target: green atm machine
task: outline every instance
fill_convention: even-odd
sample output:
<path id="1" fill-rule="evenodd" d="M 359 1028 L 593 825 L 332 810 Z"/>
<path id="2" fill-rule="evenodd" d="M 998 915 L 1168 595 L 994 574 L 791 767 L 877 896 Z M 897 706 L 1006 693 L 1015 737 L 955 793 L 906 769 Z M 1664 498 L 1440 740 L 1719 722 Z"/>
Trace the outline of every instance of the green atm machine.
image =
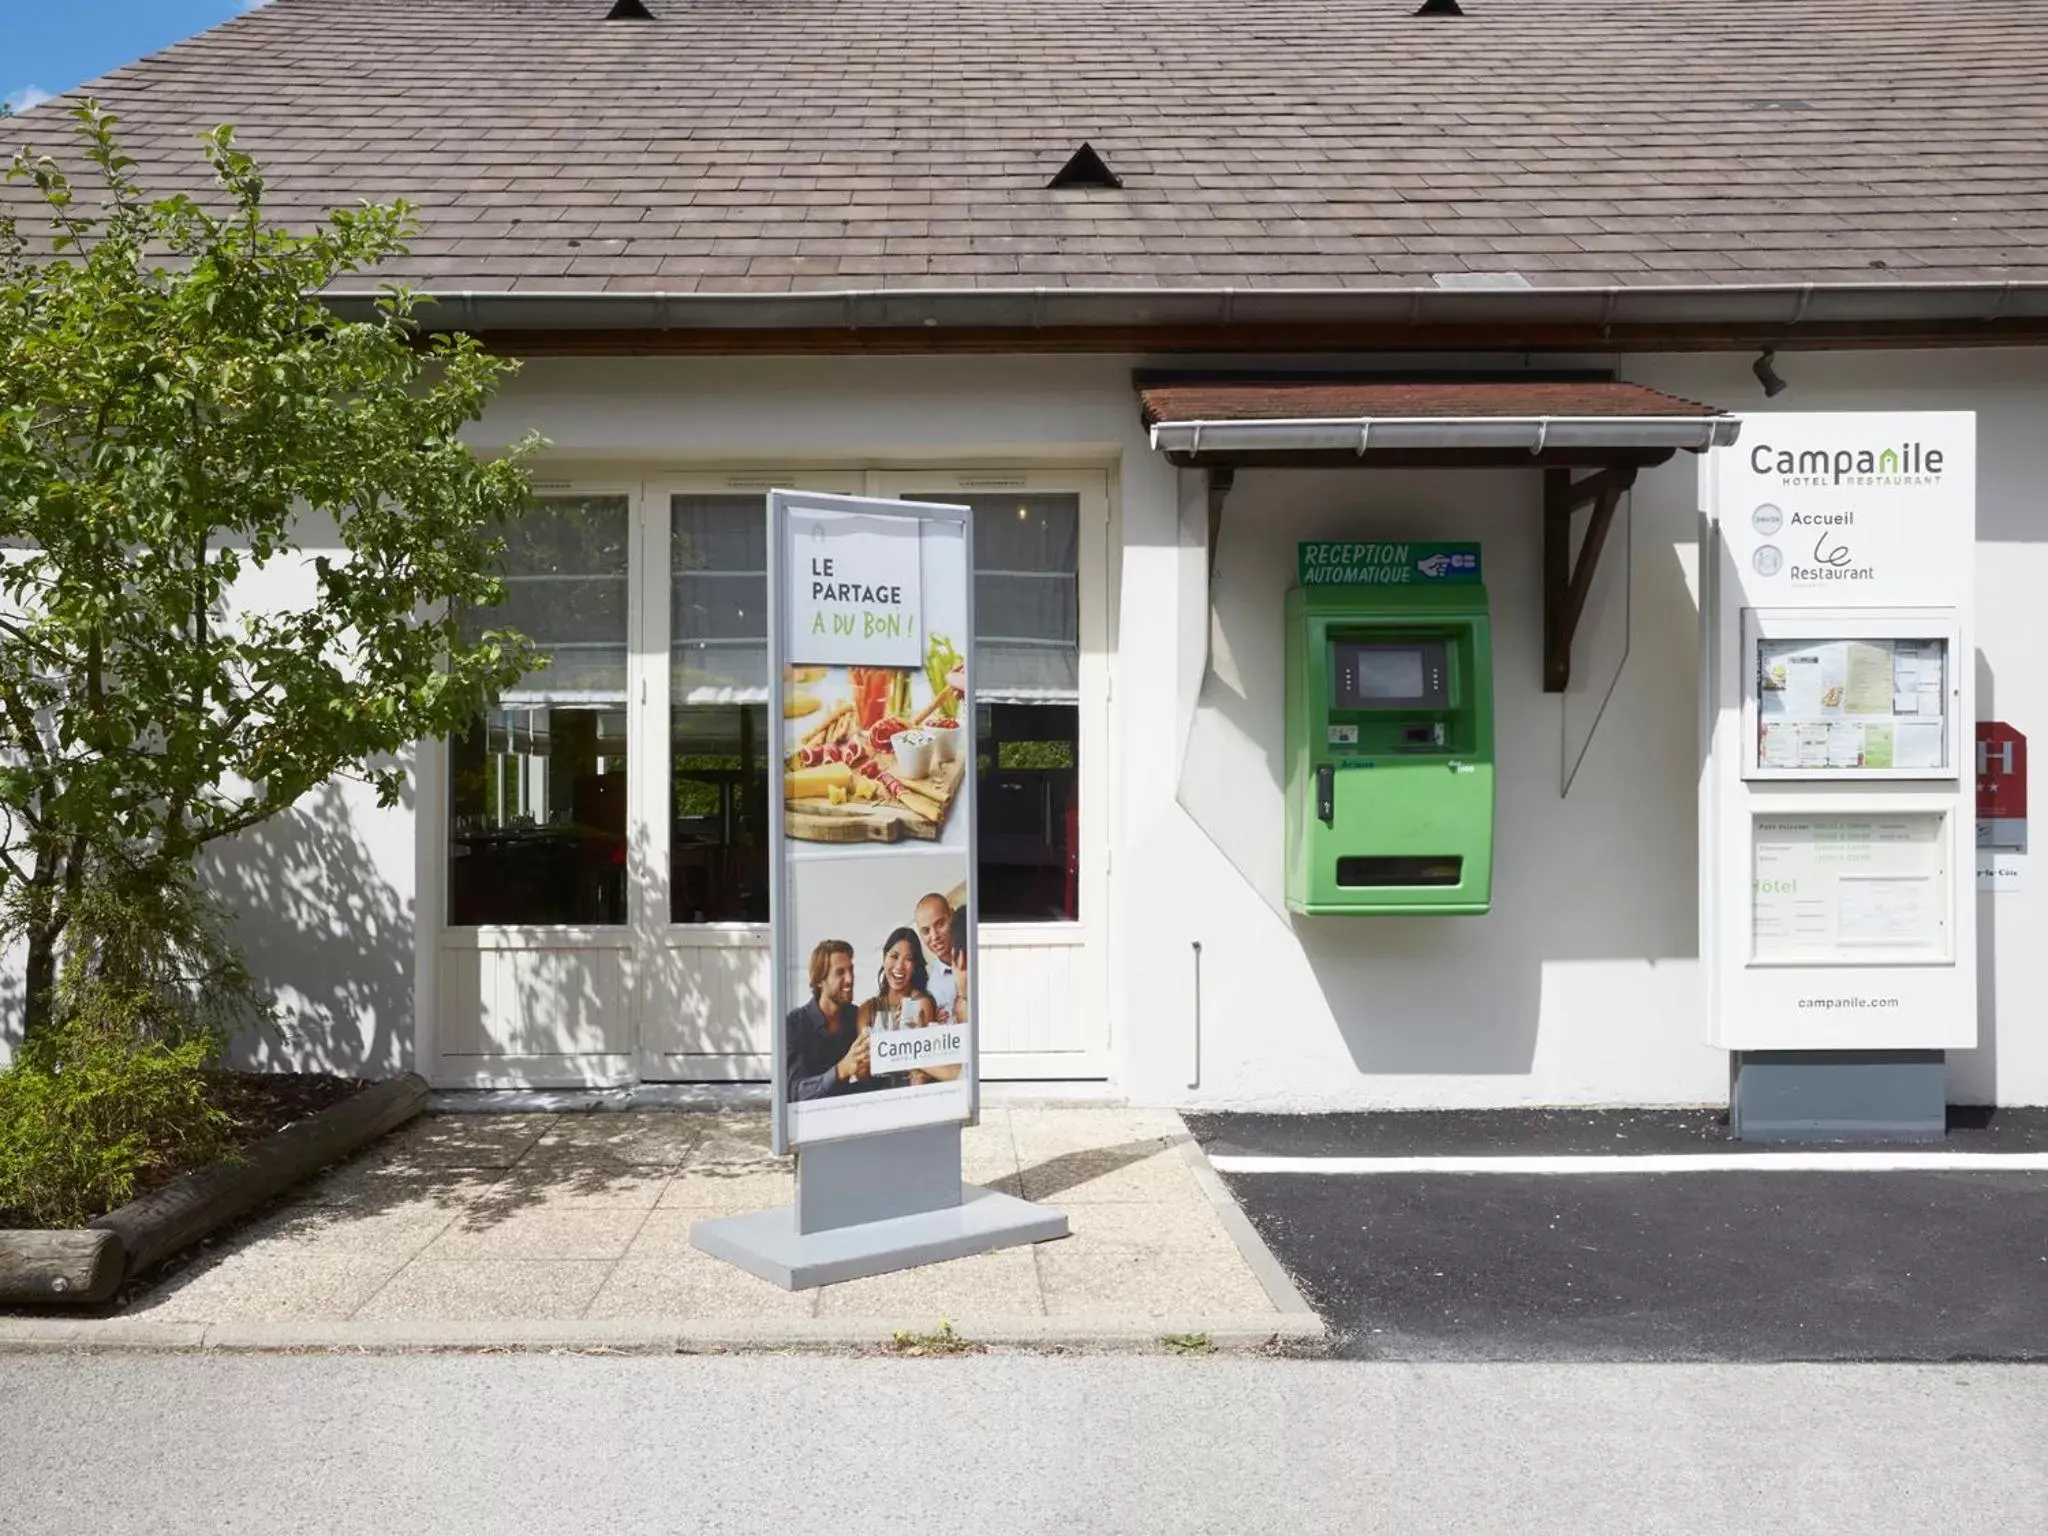
<path id="1" fill-rule="evenodd" d="M 1481 914 L 1490 908 L 1495 779 L 1489 615 L 1477 544 L 1319 542 L 1300 546 L 1300 585 L 1288 592 L 1286 615 L 1286 902 L 1290 911 L 1306 915 Z"/>

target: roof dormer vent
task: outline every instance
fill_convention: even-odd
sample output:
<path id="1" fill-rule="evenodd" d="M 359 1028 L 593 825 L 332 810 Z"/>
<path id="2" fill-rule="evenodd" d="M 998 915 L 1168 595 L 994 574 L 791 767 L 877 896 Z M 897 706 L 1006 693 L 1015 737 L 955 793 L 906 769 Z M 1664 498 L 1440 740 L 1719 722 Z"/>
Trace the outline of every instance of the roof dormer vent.
<path id="1" fill-rule="evenodd" d="M 608 21 L 630 20 L 651 21 L 657 19 L 641 0 L 616 0 L 604 18 Z"/>
<path id="2" fill-rule="evenodd" d="M 1051 189 L 1098 188 L 1117 189 L 1123 186 L 1122 179 L 1112 171 L 1090 143 L 1084 141 L 1046 185 Z"/>
<path id="3" fill-rule="evenodd" d="M 1414 15 L 1421 17 L 1449 17 L 1462 16 L 1464 13 L 1458 0 L 1424 0 Z"/>

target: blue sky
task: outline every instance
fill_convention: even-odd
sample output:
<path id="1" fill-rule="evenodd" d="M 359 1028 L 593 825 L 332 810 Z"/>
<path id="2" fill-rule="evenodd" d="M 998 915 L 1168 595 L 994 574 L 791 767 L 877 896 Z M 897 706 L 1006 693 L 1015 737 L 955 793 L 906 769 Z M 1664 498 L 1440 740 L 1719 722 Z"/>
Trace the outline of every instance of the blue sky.
<path id="1" fill-rule="evenodd" d="M 18 108 L 71 88 L 252 8 L 251 0 L 0 0 L 0 95 Z"/>

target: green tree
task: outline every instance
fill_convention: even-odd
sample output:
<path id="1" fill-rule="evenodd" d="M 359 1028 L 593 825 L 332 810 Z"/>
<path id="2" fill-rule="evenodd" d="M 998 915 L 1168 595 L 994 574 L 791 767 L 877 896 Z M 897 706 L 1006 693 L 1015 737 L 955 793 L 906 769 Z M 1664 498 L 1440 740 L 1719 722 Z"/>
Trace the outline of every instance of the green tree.
<path id="1" fill-rule="evenodd" d="M 0 219 L 0 894 L 26 948 L 25 1001 L 30 1036 L 49 1023 L 58 956 L 98 859 L 185 878 L 204 845 L 259 825 L 332 777 L 359 777 L 395 804 L 405 776 L 393 757 L 418 740 L 459 730 L 536 660 L 522 636 L 476 624 L 475 611 L 502 601 L 499 527 L 528 502 L 527 441 L 500 458 L 481 457 L 460 439 L 516 364 L 490 356 L 471 337 L 421 337 L 409 292 L 387 287 L 372 318 L 343 322 L 316 295 L 402 251 L 414 225 L 405 204 L 336 210 L 313 230 L 293 233 L 265 221 L 263 176 L 224 126 L 203 140 L 219 194 L 149 199 L 117 142 L 114 117 L 89 101 L 73 109 L 79 148 L 98 193 L 91 211 L 58 163 L 22 150 L 7 174 L 40 194 Z"/>

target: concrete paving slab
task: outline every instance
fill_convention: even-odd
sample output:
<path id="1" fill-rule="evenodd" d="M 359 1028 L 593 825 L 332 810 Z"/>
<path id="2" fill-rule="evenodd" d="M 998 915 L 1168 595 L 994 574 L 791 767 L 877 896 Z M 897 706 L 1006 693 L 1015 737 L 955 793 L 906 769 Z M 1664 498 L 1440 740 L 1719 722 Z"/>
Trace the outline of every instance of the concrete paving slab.
<path id="1" fill-rule="evenodd" d="M 675 1168 L 617 1160 L 609 1154 L 584 1157 L 558 1155 L 544 1158 L 537 1152 L 525 1158 L 469 1203 L 481 1213 L 560 1208 L 621 1208 L 645 1211 L 654 1207 L 675 1176 Z"/>
<path id="2" fill-rule="evenodd" d="M 656 1209 L 648 1214 L 628 1249 L 627 1259 L 650 1261 L 687 1255 L 699 1256 L 689 1242 L 689 1229 L 695 1221 L 704 1219 L 703 1211 L 687 1209 Z"/>
<path id="3" fill-rule="evenodd" d="M 395 1276 L 405 1260 L 384 1255 L 357 1257 L 311 1252 L 284 1254 L 268 1251 L 259 1256 L 238 1254 L 163 1289 L 139 1298 L 129 1313 L 161 1322 L 210 1321 L 227 1315 L 248 1322 L 346 1320 Z"/>
<path id="4" fill-rule="evenodd" d="M 1260 1284 L 1241 1263 L 1189 1263 L 1187 1254 L 1170 1248 L 1127 1247 L 1108 1249 L 1050 1244 L 1040 1246 L 1037 1255 L 1048 1317 L 1060 1318 L 1102 1315 L 1158 1320 L 1162 1328 L 1175 1319 L 1203 1316 L 1219 1317 L 1278 1316 Z"/>
<path id="5" fill-rule="evenodd" d="M 793 1167 L 785 1163 L 703 1165 L 694 1163 L 677 1173 L 655 1204 L 659 1210 L 694 1210 L 700 1213 L 735 1214 L 789 1204 L 794 1201 L 795 1185 Z"/>
<path id="6" fill-rule="evenodd" d="M 1245 1342 L 1320 1334 L 1315 1317 L 1268 1300 L 1257 1261 L 1278 1270 L 1243 1218 L 1250 1256 L 1231 1240 L 1232 1203 L 1172 1115 L 1097 1105 L 1071 1111 L 1005 1104 L 962 1138 L 970 1181 L 1015 1197 L 1046 1191 L 1077 1235 L 1039 1248 L 1010 1249 L 794 1295 L 691 1248 L 697 1221 L 786 1207 L 794 1196 L 793 1162 L 770 1155 L 765 1112 L 510 1116 L 448 1115 L 387 1141 L 314 1183 L 299 1201 L 245 1227 L 175 1280 L 137 1298 L 129 1318 L 157 1317 L 165 1328 L 202 1328 L 209 1348 L 608 1347 L 617 1337 L 664 1337 L 673 1348 L 774 1348 L 885 1344 L 896 1329 L 929 1330 L 945 1317 L 985 1340 L 1152 1349 L 1160 1332 L 1208 1332 Z M 0 1346 L 51 1347 L 30 1321 L 0 1318 Z M 88 1320 L 83 1340 L 114 1321 Z M 1033 1153 L 1018 1151 L 1018 1125 Z"/>
<path id="7" fill-rule="evenodd" d="M 670 1169 L 679 1166 L 693 1153 L 715 1117 L 695 1114 L 665 1113 L 636 1115 L 582 1115 L 561 1117 L 532 1147 L 525 1161 L 581 1161 L 600 1156 L 610 1162 Z"/>
<path id="8" fill-rule="evenodd" d="M 970 1182 L 981 1183 L 1017 1174 L 1019 1168 L 1018 1156 L 1008 1117 L 1006 1113 L 998 1119 L 965 1129 L 961 1135 L 962 1173 Z"/>
<path id="9" fill-rule="evenodd" d="M 1027 1162 L 1051 1155 L 1147 1141 L 1161 1141 L 1184 1133 L 1179 1117 L 1169 1110 L 1100 1106 L 1057 1108 L 1015 1106 L 1011 1112 L 1012 1135 L 1020 1155 Z"/>
<path id="10" fill-rule="evenodd" d="M 1132 1248 L 1180 1250 L 1191 1253 L 1232 1243 L 1210 1205 L 1192 1190 L 1189 1198 L 1143 1202 L 1096 1202 L 1052 1203 L 1067 1215 L 1073 1242 L 1091 1249 Z"/>
<path id="11" fill-rule="evenodd" d="M 1001 1181 L 1008 1180 L 1012 1187 L 1002 1191 L 1013 1195 L 1019 1193 L 1019 1168 L 1014 1155 L 1006 1159 L 988 1155 L 972 1158 L 962 1157 L 962 1175 L 965 1182 L 991 1188 Z"/>
<path id="12" fill-rule="evenodd" d="M 426 1114 L 379 1142 L 373 1153 L 386 1166 L 396 1169 L 409 1165 L 417 1169 L 510 1167 L 545 1135 L 559 1117 L 548 1115 L 469 1116 Z"/>
<path id="13" fill-rule="evenodd" d="M 291 1194 L 295 1206 L 345 1206 L 389 1209 L 409 1205 L 434 1206 L 454 1213 L 482 1195 L 509 1170 L 499 1169 L 423 1169 L 413 1163 L 393 1163 L 374 1149 L 350 1163 L 341 1164 Z"/>
<path id="14" fill-rule="evenodd" d="M 1023 1198 L 1065 1206 L 1081 1203 L 1124 1202 L 1154 1202 L 1182 1197 L 1191 1185 L 1169 1142 L 1147 1140 L 1063 1153 L 1039 1161 L 1020 1151 Z"/>
<path id="15" fill-rule="evenodd" d="M 586 1315 L 592 1318 L 741 1319 L 808 1319 L 814 1315 L 817 1291 L 790 1292 L 724 1262 L 694 1251 L 629 1257 L 615 1267 L 589 1305 Z"/>
<path id="16" fill-rule="evenodd" d="M 345 1205 L 295 1205 L 258 1220 L 235 1234 L 233 1245 L 242 1251 L 283 1252 L 317 1250 L 343 1255 L 396 1254 L 400 1259 L 411 1256 L 473 1207 L 473 1202 L 445 1200 L 413 1191 L 395 1192 L 388 1202 L 367 1201 Z"/>
<path id="17" fill-rule="evenodd" d="M 741 1111 L 704 1117 L 701 1138 L 693 1150 L 693 1159 L 739 1161 L 772 1157 L 770 1117 L 766 1111 Z"/>
<path id="18" fill-rule="evenodd" d="M 520 1211 L 498 1216 L 476 1210 L 459 1217 L 430 1242 L 422 1257 L 431 1261 L 566 1260 L 617 1260 L 623 1257 L 647 1215 L 638 1209 L 605 1206 L 593 1208 L 556 1208 Z"/>
<path id="19" fill-rule="evenodd" d="M 819 1317 L 895 1317 L 923 1321 L 924 1328 L 970 1312 L 1007 1317 L 1045 1315 L 1045 1307 L 1034 1252 L 1041 1244 L 1002 1249 L 914 1269 L 828 1285 L 819 1289 Z"/>
<path id="20" fill-rule="evenodd" d="M 492 1260 L 438 1261 L 423 1259 L 412 1262 L 356 1311 L 360 1320 L 463 1321 L 575 1319 L 581 1317 L 616 1264 L 611 1261 L 572 1261 Z"/>

